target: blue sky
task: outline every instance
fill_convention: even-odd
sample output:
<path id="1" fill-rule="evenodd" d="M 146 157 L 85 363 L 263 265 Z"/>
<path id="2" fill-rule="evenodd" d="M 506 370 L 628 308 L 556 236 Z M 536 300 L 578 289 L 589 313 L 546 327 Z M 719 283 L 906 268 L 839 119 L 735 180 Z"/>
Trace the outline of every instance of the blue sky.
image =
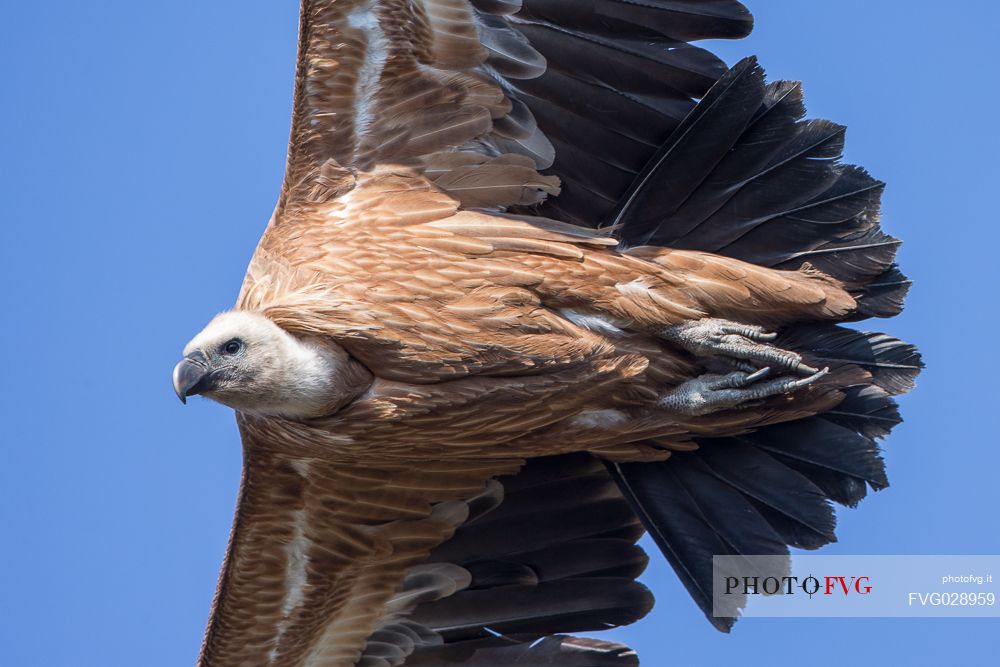
<path id="1" fill-rule="evenodd" d="M 212 314 L 231 305 L 280 184 L 289 124 L 297 10 L 292 0 L 175 0 L 165 3 L 6 2 L 2 15 L 0 135 L 4 222 L 0 253 L 4 314 L 0 337 L 5 372 L 0 388 L 0 526 L 0 637 L 5 665 L 178 665 L 194 661 L 227 537 L 239 476 L 241 446 L 230 411 L 200 400 L 183 408 L 172 394 L 168 375 L 184 343 Z M 756 52 L 772 78 L 803 79 L 810 113 L 849 125 L 847 156 L 889 183 L 884 202 L 885 228 L 906 240 L 899 259 L 916 284 L 901 318 L 871 324 L 920 345 L 928 365 L 915 392 L 901 401 L 905 420 L 886 444 L 893 487 L 840 514 L 840 541 L 824 553 L 1000 554 L 997 376 L 997 227 L 996 35 L 1000 9 L 994 2 L 908 3 L 853 0 L 759 0 L 751 4 L 758 26 L 753 38 L 717 46 L 728 62 Z M 727 637 L 712 631 L 666 566 L 655 560 L 645 579 L 657 594 L 658 606 L 644 622 L 613 634 L 639 649 L 645 665 L 747 663 L 834 665 L 849 660 L 917 665 L 994 658 L 998 620 L 903 620 L 745 619 Z"/>

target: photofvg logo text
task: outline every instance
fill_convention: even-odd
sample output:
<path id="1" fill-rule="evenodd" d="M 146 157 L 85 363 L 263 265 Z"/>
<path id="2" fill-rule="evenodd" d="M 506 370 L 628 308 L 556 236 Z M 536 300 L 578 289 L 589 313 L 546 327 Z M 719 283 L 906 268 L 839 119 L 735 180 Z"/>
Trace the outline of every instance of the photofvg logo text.
<path id="1" fill-rule="evenodd" d="M 741 593 L 743 595 L 770 595 L 781 594 L 790 595 L 802 593 L 811 597 L 815 595 L 855 594 L 866 595 L 871 592 L 870 577 L 864 576 L 845 575 L 816 577 L 811 574 L 801 579 L 796 576 L 783 576 L 779 577 L 769 576 L 726 576 L 725 581 L 725 594 Z"/>
<path id="2" fill-rule="evenodd" d="M 997 600 L 999 591 L 992 574 L 1000 568 L 1000 556 L 856 556 L 797 555 L 791 556 L 717 556 L 713 558 L 713 614 L 718 617 L 756 616 L 761 617 L 832 616 L 855 617 L 1000 616 Z"/>

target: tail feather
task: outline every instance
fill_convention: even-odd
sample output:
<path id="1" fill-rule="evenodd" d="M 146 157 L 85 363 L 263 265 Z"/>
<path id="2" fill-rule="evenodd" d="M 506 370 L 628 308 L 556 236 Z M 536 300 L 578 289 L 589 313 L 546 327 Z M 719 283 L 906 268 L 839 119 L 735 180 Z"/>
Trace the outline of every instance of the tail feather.
<path id="1" fill-rule="evenodd" d="M 703 519 L 726 543 L 734 553 L 745 555 L 764 553 L 780 553 L 785 551 L 785 544 L 739 490 L 715 476 L 711 467 L 703 460 L 697 457 L 682 457 L 671 466 L 680 485 L 701 509 Z"/>
<path id="2" fill-rule="evenodd" d="M 916 378 L 923 366 L 920 355 L 914 346 L 882 333 L 864 332 L 826 324 L 804 324 L 783 331 L 776 344 L 800 351 L 812 364 L 836 368 L 848 365 L 856 365 L 871 373 L 873 384 L 892 395 L 905 393 L 912 389 Z"/>
<path id="3" fill-rule="evenodd" d="M 868 317 L 890 317 L 902 311 L 904 301 L 912 282 L 902 273 L 897 265 L 893 264 L 890 268 L 867 284 L 864 291 L 858 298 L 859 309 L 856 319 L 860 319 Z"/>
<path id="4" fill-rule="evenodd" d="M 875 385 L 849 387 L 844 389 L 845 399 L 833 409 L 823 414 L 825 419 L 857 431 L 871 439 L 882 438 L 888 435 L 892 428 L 901 422 L 897 404 L 885 390 Z"/>
<path id="5" fill-rule="evenodd" d="M 804 550 L 815 550 L 837 540 L 833 534 L 820 533 L 786 514 L 760 502 L 750 498 L 751 503 L 757 508 L 759 513 L 767 519 L 772 528 L 780 535 L 787 545 Z"/>
<path id="6" fill-rule="evenodd" d="M 883 184 L 858 167 L 841 165 L 845 127 L 823 120 L 802 120 L 805 113 L 800 85 L 786 81 L 765 85 L 763 71 L 751 57 L 735 65 L 719 80 L 663 144 L 622 197 L 609 222 L 617 227 L 620 239 L 630 246 L 649 244 L 707 251 L 770 267 L 793 269 L 809 264 L 844 283 L 859 301 L 857 318 L 898 314 L 909 283 L 892 262 L 899 242 L 879 230 L 879 205 Z"/>
<path id="7" fill-rule="evenodd" d="M 817 416 L 803 420 L 775 425 L 749 435 L 741 436 L 766 451 L 810 464 L 835 472 L 865 480 L 876 490 L 888 487 L 888 482 L 883 461 L 875 443 L 861 434 Z"/>
<path id="8" fill-rule="evenodd" d="M 883 334 L 858 332 L 832 325 L 809 325 L 796 326 L 783 333 L 777 344 L 801 351 L 811 363 L 832 367 L 844 399 L 829 411 L 806 419 L 772 425 L 747 434 L 726 438 L 699 438 L 697 450 L 677 453 L 664 462 L 608 465 L 621 490 L 693 598 L 716 628 L 727 632 L 736 619 L 711 617 L 712 555 L 787 555 L 787 545 L 812 550 L 834 541 L 836 519 L 830 501 L 852 507 L 867 495 L 867 489 L 880 490 L 889 484 L 877 442 L 901 421 L 892 395 L 909 390 L 922 365 L 918 352 L 911 346 Z"/>
<path id="9" fill-rule="evenodd" d="M 796 471 L 806 478 L 817 487 L 831 500 L 847 507 L 854 507 L 867 496 L 868 487 L 863 479 L 817 466 L 799 459 L 795 459 L 776 454 L 774 458 L 789 468 Z M 799 547 L 806 549 L 819 547 L 813 547 Z"/>
<path id="10" fill-rule="evenodd" d="M 552 127 L 553 144 L 574 163 L 560 172 L 568 198 L 550 200 L 545 206 L 565 209 L 567 220 L 587 212 L 611 210 L 605 220 L 625 246 L 653 245 L 704 251 L 772 268 L 820 271 L 844 286 L 858 304 L 845 318 L 889 317 L 899 312 L 910 283 L 894 263 L 899 241 L 880 230 L 880 200 L 884 185 L 861 168 L 841 163 L 846 128 L 826 120 L 806 120 L 801 85 L 791 82 L 765 83 L 763 71 L 752 57 L 741 61 L 722 76 L 678 123 L 678 110 L 688 108 L 681 98 L 697 87 L 692 75 L 709 71 L 698 57 L 660 62 L 648 50 L 608 55 L 629 68 L 630 86 L 653 101 L 628 118 L 588 116 L 586 110 L 603 106 L 587 103 L 584 85 L 575 81 L 564 88 L 581 90 L 568 112 L 537 105 L 539 126 Z M 735 619 L 711 617 L 712 555 L 788 555 L 788 546 L 812 550 L 836 540 L 833 502 L 849 506 L 889 484 L 877 442 L 901 420 L 892 397 L 910 390 L 922 365 L 915 348 L 884 334 L 859 332 L 825 323 L 804 322 L 781 330 L 777 345 L 800 352 L 811 365 L 831 368 L 828 388 L 843 398 L 827 412 L 733 437 L 697 439 L 698 448 L 656 463 L 607 463 L 619 489 L 695 601 L 719 630 L 728 631 Z M 572 132 L 560 133 L 559 124 L 593 130 L 596 144 L 619 144 L 626 137 L 623 164 L 607 159 L 584 161 L 586 150 L 567 145 Z M 572 4 L 564 0 L 524 0 L 538 16 L 560 12 L 575 29 L 599 30 L 603 21 L 585 25 L 572 23 Z M 684 70 L 671 87 L 655 94 L 637 63 Z M 609 527 L 607 534 L 590 534 L 587 539 L 633 538 Z M 545 54 L 553 62 L 578 55 L 554 50 Z M 600 0 L 599 5 L 627 10 L 625 1 Z M 532 81 L 523 84 L 527 94 L 545 97 Z M 666 139 L 649 128 L 673 127 Z M 636 160 L 651 151 L 651 156 L 637 172 Z M 479 539 L 473 525 L 467 535 Z M 691 90 L 677 88 L 685 80 Z"/>
<path id="11" fill-rule="evenodd" d="M 680 485 L 671 467 L 660 463 L 632 464 L 608 464 L 608 468 L 623 494 L 693 599 L 716 629 L 726 632 L 732 627 L 733 619 L 712 617 L 712 556 L 732 553 L 727 544 L 705 520 L 700 509 Z"/>
<path id="12" fill-rule="evenodd" d="M 773 456 L 753 445 L 733 439 L 708 443 L 699 453 L 698 457 L 721 480 L 748 497 L 778 512 L 828 540 L 834 540 L 835 516 L 822 490 L 795 470 L 779 465 Z"/>

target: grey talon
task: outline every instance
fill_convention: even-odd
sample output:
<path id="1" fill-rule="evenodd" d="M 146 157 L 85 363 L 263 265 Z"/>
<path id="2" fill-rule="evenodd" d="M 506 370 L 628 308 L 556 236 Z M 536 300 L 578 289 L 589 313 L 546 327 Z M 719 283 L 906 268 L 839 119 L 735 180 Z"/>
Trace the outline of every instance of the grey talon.
<path id="1" fill-rule="evenodd" d="M 804 363 L 800 354 L 771 344 L 777 337 L 777 333 L 764 331 L 759 325 L 749 325 L 717 318 L 704 318 L 666 327 L 659 332 L 662 338 L 699 357 L 710 358 L 714 357 L 728 360 L 732 366 L 742 371 L 753 373 L 756 367 L 749 362 L 770 366 L 800 374 L 814 374 L 817 369 Z"/>
<path id="2" fill-rule="evenodd" d="M 725 335 L 737 335 L 759 342 L 767 342 L 772 341 L 778 337 L 776 333 L 765 332 L 762 327 L 755 325 L 725 324 L 719 326 L 719 331 Z"/>
<path id="3" fill-rule="evenodd" d="M 658 402 L 661 408 L 690 416 L 700 416 L 723 410 L 739 408 L 744 409 L 758 404 L 768 398 L 791 393 L 810 385 L 829 373 L 828 367 L 820 370 L 807 377 L 801 378 L 782 376 L 762 382 L 756 382 L 771 372 L 770 366 L 751 373 L 737 371 L 724 375 L 708 373 L 687 381 L 663 395 Z"/>

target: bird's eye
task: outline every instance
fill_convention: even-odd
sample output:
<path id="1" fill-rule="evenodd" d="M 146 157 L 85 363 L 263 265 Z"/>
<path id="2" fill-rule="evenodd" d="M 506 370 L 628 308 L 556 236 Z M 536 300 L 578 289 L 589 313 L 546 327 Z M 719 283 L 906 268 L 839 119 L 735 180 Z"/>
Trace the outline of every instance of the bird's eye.
<path id="1" fill-rule="evenodd" d="M 230 355 L 234 355 L 240 352 L 243 348 L 243 342 L 238 339 L 232 339 L 223 345 L 222 350 L 224 354 Z"/>

